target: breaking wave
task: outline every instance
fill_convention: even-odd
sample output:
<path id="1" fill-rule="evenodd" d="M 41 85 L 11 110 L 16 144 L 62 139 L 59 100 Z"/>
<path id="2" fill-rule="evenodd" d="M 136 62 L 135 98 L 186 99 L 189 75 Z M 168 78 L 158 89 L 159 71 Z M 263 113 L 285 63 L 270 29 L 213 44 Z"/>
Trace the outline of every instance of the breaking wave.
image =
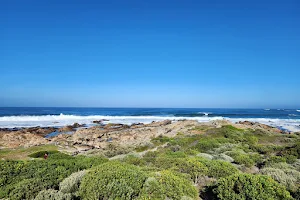
<path id="1" fill-rule="evenodd" d="M 206 122 L 214 120 L 220 120 L 225 119 L 229 120 L 233 122 L 244 121 L 250 121 L 257 122 L 293 131 L 300 131 L 300 119 L 283 119 L 261 118 L 233 118 L 216 116 L 212 117 L 208 113 L 203 116 L 188 117 L 190 116 L 115 116 L 93 115 L 86 116 L 74 115 L 66 115 L 62 114 L 58 115 L 25 116 L 6 116 L 0 117 L 0 128 L 28 127 L 32 127 L 36 126 L 47 127 L 51 126 L 55 127 L 64 126 L 72 124 L 76 122 L 82 124 L 86 124 L 88 127 L 93 125 L 92 121 L 105 119 L 104 123 L 121 123 L 125 124 L 140 123 L 151 123 L 152 121 L 173 120 L 196 120 L 200 122 Z"/>

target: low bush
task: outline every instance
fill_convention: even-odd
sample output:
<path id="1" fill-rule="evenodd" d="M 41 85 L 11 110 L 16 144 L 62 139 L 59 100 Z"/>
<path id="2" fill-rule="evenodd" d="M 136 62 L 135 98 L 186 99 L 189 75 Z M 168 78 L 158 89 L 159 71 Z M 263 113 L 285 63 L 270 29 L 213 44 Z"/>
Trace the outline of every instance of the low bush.
<path id="1" fill-rule="evenodd" d="M 231 157 L 225 154 L 218 154 L 214 156 L 213 159 L 218 160 L 220 160 L 225 161 L 230 163 L 234 162 L 234 159 Z"/>
<path id="2" fill-rule="evenodd" d="M 297 158 L 298 159 L 300 159 L 300 142 L 297 143 L 291 146 L 285 148 L 285 149 L 278 153 L 278 155 L 283 157 L 288 156 L 293 156 Z"/>
<path id="3" fill-rule="evenodd" d="M 197 183 L 200 177 L 205 175 L 208 173 L 208 169 L 205 165 L 195 158 L 169 158 L 161 157 L 156 159 L 155 163 L 152 164 L 155 166 L 161 169 L 169 169 L 177 172 L 184 173 L 190 175 L 190 176 L 192 180 L 195 184 Z"/>
<path id="4" fill-rule="evenodd" d="M 115 162 L 109 162 L 104 164 L 97 167 L 84 176 L 80 186 L 79 192 L 79 196 L 83 199 L 91 200 L 102 199 L 133 199 L 138 197 L 141 189 L 147 177 L 145 172 L 141 171 L 138 167 L 131 165 L 123 163 Z"/>
<path id="5" fill-rule="evenodd" d="M 233 158 L 235 163 L 239 164 L 244 165 L 247 167 L 250 167 L 258 163 L 262 162 L 262 158 L 259 154 L 255 153 L 245 153 L 241 151 L 234 151 L 227 154 Z"/>
<path id="6" fill-rule="evenodd" d="M 76 193 L 78 190 L 82 179 L 86 173 L 86 171 L 84 170 L 82 171 L 76 172 L 72 174 L 61 182 L 59 185 L 59 188 L 61 192 L 66 193 Z"/>
<path id="7" fill-rule="evenodd" d="M 43 190 L 39 192 L 37 196 L 36 196 L 34 200 L 72 200 L 73 198 L 74 197 L 70 194 L 66 194 L 56 190 L 50 189 L 48 190 Z"/>
<path id="8" fill-rule="evenodd" d="M 197 199 L 198 194 L 197 191 L 194 186 L 192 186 L 190 182 L 185 179 L 180 177 L 176 175 L 170 171 L 161 171 L 163 172 L 156 173 L 154 177 L 147 179 L 142 190 L 140 197 L 140 199 L 162 199 L 160 200 L 169 199 L 180 200 L 185 197 L 189 197 L 191 199 Z"/>
<path id="9" fill-rule="evenodd" d="M 151 142 L 156 145 L 161 145 L 166 143 L 172 141 L 172 138 L 171 138 L 164 136 L 161 135 L 155 138 L 151 139 Z"/>
<path id="10" fill-rule="evenodd" d="M 135 151 L 140 152 L 142 152 L 155 147 L 154 145 L 150 143 L 151 144 L 148 144 L 136 147 L 135 150 Z"/>
<path id="11" fill-rule="evenodd" d="M 0 161 L 0 198 L 8 198 L 16 200 L 21 199 L 31 199 L 35 197 L 41 190 L 49 189 L 53 189 L 57 190 L 59 187 L 59 183 L 69 176 L 73 173 L 82 170 L 101 164 L 107 161 L 107 158 L 95 157 L 90 157 L 78 156 L 74 157 L 70 156 L 60 153 L 54 153 L 56 154 L 51 154 L 47 160 L 18 161 Z M 56 159 L 54 155 L 57 155 Z"/>
<path id="12" fill-rule="evenodd" d="M 219 147 L 220 146 L 220 142 L 219 144 L 218 140 L 214 139 L 203 139 L 198 142 L 198 143 L 195 147 L 195 149 L 202 153 L 205 153 Z"/>
<path id="13" fill-rule="evenodd" d="M 138 166 L 142 166 L 146 165 L 146 161 L 143 159 L 133 155 L 130 155 L 126 156 L 126 157 L 122 159 L 122 163 L 123 162 L 134 165 Z"/>
<path id="14" fill-rule="evenodd" d="M 37 151 L 39 152 L 35 152 L 29 155 L 28 156 L 32 158 L 43 158 L 45 154 L 46 154 L 50 155 L 59 153 L 59 151 Z"/>
<path id="15" fill-rule="evenodd" d="M 270 176 L 271 177 L 276 181 L 282 184 L 290 191 L 296 191 L 299 183 L 300 181 L 300 172 L 297 171 L 292 169 L 282 169 L 270 168 L 269 167 L 262 169 L 260 172 L 261 174 Z"/>
<path id="16" fill-rule="evenodd" d="M 245 174 L 239 174 L 228 177 L 220 179 L 217 184 L 216 189 L 215 187 L 214 192 L 220 200 L 226 200 L 230 199 L 235 200 L 244 200 L 248 199 L 263 200 L 269 199 L 276 200 L 291 200 L 292 198 L 289 192 L 285 188 L 285 187 L 281 185 L 268 176 L 255 175 Z"/>
<path id="17" fill-rule="evenodd" d="M 198 158 L 199 162 L 203 163 L 208 169 L 207 175 L 210 177 L 214 178 L 218 178 L 225 177 L 235 174 L 239 172 L 239 170 L 231 164 L 227 162 L 218 160 L 209 160 L 201 158 Z"/>

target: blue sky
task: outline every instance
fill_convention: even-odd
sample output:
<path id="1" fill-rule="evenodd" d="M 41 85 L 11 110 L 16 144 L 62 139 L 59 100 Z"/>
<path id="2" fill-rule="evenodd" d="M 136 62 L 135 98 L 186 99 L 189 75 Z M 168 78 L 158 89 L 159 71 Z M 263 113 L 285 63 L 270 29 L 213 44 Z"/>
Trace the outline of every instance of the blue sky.
<path id="1" fill-rule="evenodd" d="M 74 0 L 28 1 L 2 0 L 0 9 L 0 106 L 80 106 L 103 107 L 193 107 L 284 108 L 300 108 L 300 2 L 296 0 L 248 0 L 244 1 L 236 0 L 194 0 L 154 0 L 82 1 Z"/>

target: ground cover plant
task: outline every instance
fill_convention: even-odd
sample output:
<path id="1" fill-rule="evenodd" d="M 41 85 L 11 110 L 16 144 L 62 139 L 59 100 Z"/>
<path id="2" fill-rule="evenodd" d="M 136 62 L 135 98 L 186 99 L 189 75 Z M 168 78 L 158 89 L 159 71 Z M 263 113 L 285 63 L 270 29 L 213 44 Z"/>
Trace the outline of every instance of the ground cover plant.
<path id="1" fill-rule="evenodd" d="M 119 149 L 111 144 L 110 150 L 98 156 L 90 156 L 89 154 L 72 156 L 61 152 L 54 146 L 44 146 L 25 149 L 7 150 L 0 150 L 0 154 L 3 158 L 0 162 L 0 199 L 11 199 L 15 200 L 28 199 L 71 199 L 163 199 L 247 199 L 299 199 L 300 169 L 300 139 L 298 135 L 265 132 L 260 130 L 241 129 L 227 125 L 219 128 L 203 127 L 191 127 L 191 133 L 179 133 L 174 137 L 161 136 L 153 138 L 149 144 Z M 22 159 L 16 156 L 16 152 L 23 153 Z M 48 153 L 48 159 L 43 159 L 44 153 Z M 114 156 L 122 153 L 120 157 Z"/>

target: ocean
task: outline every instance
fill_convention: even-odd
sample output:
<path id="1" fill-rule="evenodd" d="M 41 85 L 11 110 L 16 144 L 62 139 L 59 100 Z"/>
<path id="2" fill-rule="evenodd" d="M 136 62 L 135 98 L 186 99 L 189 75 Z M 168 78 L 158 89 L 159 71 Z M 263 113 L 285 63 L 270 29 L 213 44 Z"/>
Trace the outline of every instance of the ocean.
<path id="1" fill-rule="evenodd" d="M 242 109 L 192 108 L 87 108 L 55 107 L 4 107 L 0 109 L 0 128 L 13 128 L 41 126 L 42 127 L 51 126 L 58 127 L 73 124 L 75 122 L 89 126 L 95 125 L 91 121 L 104 119 L 109 120 L 105 123 L 118 123 L 129 124 L 141 122 L 142 123 L 150 123 L 153 121 L 159 121 L 167 119 L 174 120 L 178 120 L 187 119 L 196 120 L 200 122 L 205 122 L 220 119 L 226 119 L 235 122 L 248 120 L 249 121 L 258 122 L 284 129 L 291 131 L 300 131 L 300 109 Z"/>

